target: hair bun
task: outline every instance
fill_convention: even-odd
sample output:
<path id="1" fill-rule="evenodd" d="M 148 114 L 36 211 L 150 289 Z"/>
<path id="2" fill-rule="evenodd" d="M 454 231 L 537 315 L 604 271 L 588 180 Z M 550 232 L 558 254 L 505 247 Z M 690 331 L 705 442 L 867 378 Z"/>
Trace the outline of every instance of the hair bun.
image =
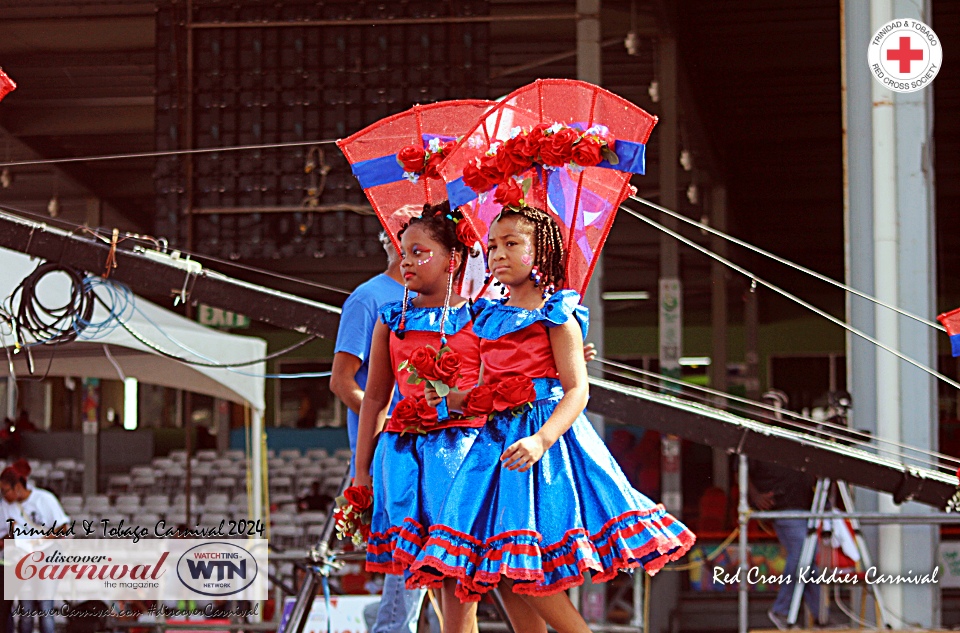
<path id="1" fill-rule="evenodd" d="M 32 470 L 30 465 L 28 461 L 24 458 L 20 458 L 11 465 L 11 468 L 20 476 L 25 479 L 29 476 Z"/>

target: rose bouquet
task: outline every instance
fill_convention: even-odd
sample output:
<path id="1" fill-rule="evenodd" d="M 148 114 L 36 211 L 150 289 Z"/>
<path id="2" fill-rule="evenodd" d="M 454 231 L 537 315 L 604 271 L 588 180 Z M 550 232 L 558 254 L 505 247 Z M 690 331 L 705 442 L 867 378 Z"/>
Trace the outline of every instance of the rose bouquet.
<path id="1" fill-rule="evenodd" d="M 412 352 L 410 358 L 399 365 L 398 371 L 407 370 L 410 374 L 408 384 L 419 384 L 425 381 L 434 389 L 441 398 L 445 398 L 450 392 L 456 389 L 457 381 L 461 376 L 462 356 L 446 345 L 437 350 L 431 346 L 424 346 L 416 349 Z M 450 418 L 444 400 L 437 408 L 438 420 L 444 421 Z"/>
<path id="2" fill-rule="evenodd" d="M 335 500 L 338 508 L 334 516 L 337 533 L 339 538 L 344 539 L 349 537 L 353 543 L 359 546 L 369 537 L 372 511 L 373 495 L 371 488 L 364 486 L 350 486 Z"/>

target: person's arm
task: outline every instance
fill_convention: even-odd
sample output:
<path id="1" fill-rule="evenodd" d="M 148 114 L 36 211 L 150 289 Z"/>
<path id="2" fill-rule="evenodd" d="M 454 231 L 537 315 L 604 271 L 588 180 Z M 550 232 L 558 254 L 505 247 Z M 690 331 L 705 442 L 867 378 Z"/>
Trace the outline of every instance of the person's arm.
<path id="1" fill-rule="evenodd" d="M 331 391 L 353 412 L 359 414 L 362 400 L 364 396 L 364 391 L 356 381 L 356 375 L 362 363 L 361 359 L 351 353 L 345 352 L 336 352 L 334 358 L 331 372 L 330 385 Z"/>
<path id="2" fill-rule="evenodd" d="M 502 454 L 501 461 L 506 468 L 523 472 L 532 467 L 572 424 L 584 410 L 587 404 L 589 391 L 581 329 L 579 323 L 572 318 L 565 323 L 549 329 L 550 342 L 564 394 L 554 411 L 538 432 L 514 443 Z"/>
<path id="3" fill-rule="evenodd" d="M 377 323 L 373 333 L 368 371 L 367 383 L 359 413 L 359 420 L 356 451 L 356 472 L 354 481 L 355 485 L 371 485 L 370 469 L 376 442 L 376 436 L 382 430 L 393 394 L 395 380 L 391 365 L 389 349 L 389 329 L 384 323 Z"/>

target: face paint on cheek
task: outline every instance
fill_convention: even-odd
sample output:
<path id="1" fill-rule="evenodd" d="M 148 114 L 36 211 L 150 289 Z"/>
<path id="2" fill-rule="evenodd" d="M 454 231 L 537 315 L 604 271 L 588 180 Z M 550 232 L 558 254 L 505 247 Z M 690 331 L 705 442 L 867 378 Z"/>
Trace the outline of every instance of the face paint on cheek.
<path id="1" fill-rule="evenodd" d="M 524 266 L 532 264 L 533 258 L 531 253 L 528 251 L 521 256 L 521 261 Z"/>
<path id="2" fill-rule="evenodd" d="M 421 260 L 417 260 L 417 264 L 418 266 L 422 266 L 427 264 L 432 260 L 433 256 L 432 254 Z"/>

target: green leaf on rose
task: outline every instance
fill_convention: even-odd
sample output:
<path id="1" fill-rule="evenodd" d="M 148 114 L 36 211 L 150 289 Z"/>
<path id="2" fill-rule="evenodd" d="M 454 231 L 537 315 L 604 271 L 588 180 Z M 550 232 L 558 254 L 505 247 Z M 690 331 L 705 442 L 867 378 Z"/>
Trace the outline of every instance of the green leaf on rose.
<path id="1" fill-rule="evenodd" d="M 617 154 L 612 150 L 607 147 L 604 147 L 600 150 L 603 157 L 609 164 L 614 165 L 620 164 L 619 158 Z"/>
<path id="2" fill-rule="evenodd" d="M 431 382 L 431 384 L 436 391 L 438 396 L 442 397 L 446 397 L 450 392 L 450 387 L 444 383 L 439 381 Z"/>
<path id="3" fill-rule="evenodd" d="M 409 384 L 415 385 L 418 384 L 423 381 L 415 373 L 411 373 L 408 377 L 407 382 Z"/>
<path id="4" fill-rule="evenodd" d="M 408 367 L 409 363 L 409 360 L 404 360 L 399 364 L 398 368 L 398 372 L 403 370 Z"/>

